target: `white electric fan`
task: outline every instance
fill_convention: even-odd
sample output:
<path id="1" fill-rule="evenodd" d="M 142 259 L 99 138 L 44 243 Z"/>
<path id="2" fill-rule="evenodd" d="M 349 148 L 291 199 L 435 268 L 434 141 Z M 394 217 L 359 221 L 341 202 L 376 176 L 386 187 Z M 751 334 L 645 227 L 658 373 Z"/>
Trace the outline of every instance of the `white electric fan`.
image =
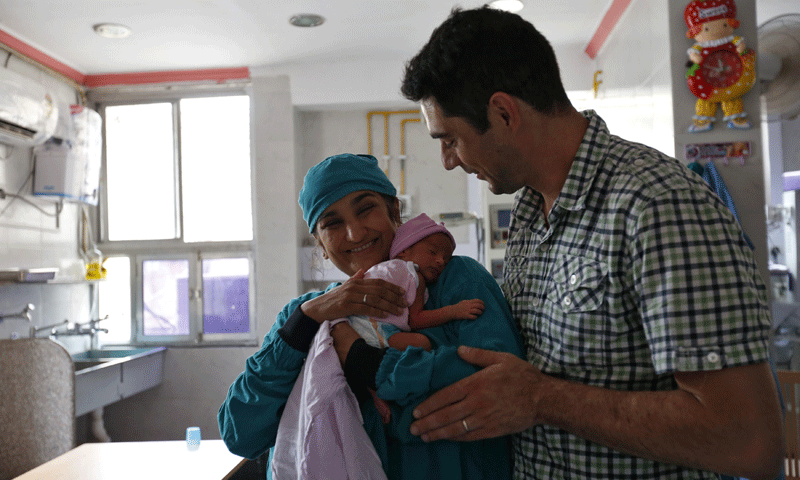
<path id="1" fill-rule="evenodd" d="M 800 112 L 800 14 L 787 14 L 775 17 L 762 24 L 758 29 L 758 72 L 761 85 L 762 114 L 765 118 L 786 120 L 796 118 Z"/>
<path id="2" fill-rule="evenodd" d="M 769 121 L 785 121 L 794 120 L 800 113 L 800 14 L 788 14 L 775 17 L 762 24 L 758 29 L 758 58 L 757 62 L 758 74 L 761 85 L 761 105 L 762 119 Z M 782 369 L 800 369 L 800 316 L 793 313 L 779 322 L 775 330 L 775 363 Z"/>

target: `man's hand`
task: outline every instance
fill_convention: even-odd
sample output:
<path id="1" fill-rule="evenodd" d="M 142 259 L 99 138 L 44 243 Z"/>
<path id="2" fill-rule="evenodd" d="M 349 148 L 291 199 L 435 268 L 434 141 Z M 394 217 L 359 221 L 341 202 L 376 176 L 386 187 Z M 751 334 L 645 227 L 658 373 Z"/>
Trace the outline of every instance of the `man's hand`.
<path id="1" fill-rule="evenodd" d="M 471 441 L 501 436 L 522 431 L 536 424 L 536 391 L 547 377 L 527 362 L 511 354 L 462 346 L 457 350 L 462 359 L 484 369 L 435 393 L 419 405 L 414 411 L 414 415 L 418 420 L 411 425 L 411 434 L 420 435 L 425 442 L 443 439 L 462 441 Z"/>

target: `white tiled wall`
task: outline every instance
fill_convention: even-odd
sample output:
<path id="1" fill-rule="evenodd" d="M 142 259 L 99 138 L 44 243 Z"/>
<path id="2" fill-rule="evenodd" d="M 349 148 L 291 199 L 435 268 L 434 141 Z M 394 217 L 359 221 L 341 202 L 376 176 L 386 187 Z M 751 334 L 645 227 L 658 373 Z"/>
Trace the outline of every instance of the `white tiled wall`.
<path id="1" fill-rule="evenodd" d="M 28 178 L 34 166 L 31 148 L 15 147 L 1 149 L 6 158 L 0 158 L 0 188 L 9 193 L 19 193 L 45 211 L 44 213 L 22 201 L 8 196 L 0 202 L 0 268 L 59 268 L 59 279 L 64 280 L 81 280 L 83 264 L 78 252 L 78 218 L 81 208 L 75 204 L 65 203 L 57 219 L 45 213 L 56 214 L 56 204 L 51 200 L 31 196 L 32 178 Z M 34 324 L 39 326 L 51 324 L 66 319 L 75 322 L 87 322 L 90 318 L 89 284 L 77 282 L 58 284 L 0 284 L 0 313 L 19 312 L 25 304 L 32 303 L 36 309 L 30 314 Z M 9 68 L 45 86 L 52 95 L 57 106 L 68 115 L 69 105 L 77 101 L 75 88 L 13 57 L 7 62 Z M 15 333 L 27 337 L 27 327 L 19 320 L 0 321 L 0 338 L 8 338 Z M 70 350 L 80 350 L 87 338 L 72 337 L 64 340 Z"/>

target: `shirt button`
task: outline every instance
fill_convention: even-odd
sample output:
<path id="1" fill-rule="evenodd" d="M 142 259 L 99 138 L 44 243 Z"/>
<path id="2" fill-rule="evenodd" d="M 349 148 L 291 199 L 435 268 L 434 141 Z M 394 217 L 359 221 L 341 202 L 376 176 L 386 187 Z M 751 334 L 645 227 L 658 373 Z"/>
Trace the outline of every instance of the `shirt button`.
<path id="1" fill-rule="evenodd" d="M 563 299 L 563 302 L 564 306 L 569 307 L 572 303 L 571 298 L 569 297 L 567 297 Z"/>
<path id="2" fill-rule="evenodd" d="M 538 298 L 533 298 L 532 303 L 534 307 L 539 307 L 540 303 L 540 299 L 537 297 Z"/>
<path id="3" fill-rule="evenodd" d="M 548 251 L 550 247 L 549 248 L 549 244 L 544 243 L 540 245 L 539 249 L 544 252 Z"/>
<path id="4" fill-rule="evenodd" d="M 634 165 L 637 166 L 641 167 L 642 166 L 646 163 L 645 162 L 643 159 L 637 159 L 635 160 L 634 161 Z"/>
<path id="5" fill-rule="evenodd" d="M 710 363 L 714 364 L 719 362 L 720 360 L 720 355 L 715 352 L 711 352 L 706 356 L 706 360 Z"/>
<path id="6" fill-rule="evenodd" d="M 571 285 L 575 285 L 577 282 L 577 276 L 574 274 L 572 274 L 569 279 L 569 284 Z"/>

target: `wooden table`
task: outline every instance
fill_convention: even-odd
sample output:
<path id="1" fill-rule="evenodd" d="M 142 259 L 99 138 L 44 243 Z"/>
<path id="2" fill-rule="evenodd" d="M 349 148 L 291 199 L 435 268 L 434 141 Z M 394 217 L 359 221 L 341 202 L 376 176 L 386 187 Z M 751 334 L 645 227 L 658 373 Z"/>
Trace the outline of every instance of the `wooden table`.
<path id="1" fill-rule="evenodd" d="M 199 449 L 192 451 L 188 449 L 185 441 L 86 443 L 20 476 L 16 480 L 115 480 L 176 479 L 199 480 L 228 480 L 247 460 L 231 453 L 221 440 L 202 440 Z"/>

